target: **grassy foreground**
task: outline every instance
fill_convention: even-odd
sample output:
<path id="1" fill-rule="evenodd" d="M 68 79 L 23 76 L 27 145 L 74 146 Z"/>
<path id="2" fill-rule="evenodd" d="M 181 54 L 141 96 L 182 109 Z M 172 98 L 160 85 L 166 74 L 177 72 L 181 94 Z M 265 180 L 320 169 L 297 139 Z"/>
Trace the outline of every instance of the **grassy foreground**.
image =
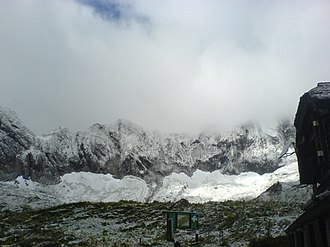
<path id="1" fill-rule="evenodd" d="M 193 211 L 203 212 L 205 216 L 200 219 L 200 234 L 199 243 L 195 243 L 195 233 L 184 230 L 177 231 L 174 238 L 181 242 L 183 246 L 247 246 L 249 241 L 254 238 L 283 235 L 285 228 L 300 214 L 300 205 L 295 203 L 256 200 L 246 201 L 211 202 L 203 204 L 192 204 L 184 200 L 174 203 L 162 203 L 158 202 L 146 203 L 141 203 L 130 201 L 125 201 L 106 203 L 98 203 L 82 202 L 70 204 L 39 210 L 24 209 L 20 212 L 4 211 L 0 213 L 0 246 L 174 246 L 166 241 L 166 231 L 164 210 Z"/>

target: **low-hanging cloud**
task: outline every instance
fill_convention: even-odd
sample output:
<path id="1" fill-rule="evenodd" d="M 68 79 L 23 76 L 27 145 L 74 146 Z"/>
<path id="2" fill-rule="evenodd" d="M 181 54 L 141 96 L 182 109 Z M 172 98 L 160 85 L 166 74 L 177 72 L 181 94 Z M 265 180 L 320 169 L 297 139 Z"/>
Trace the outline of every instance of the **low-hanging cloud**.
<path id="1" fill-rule="evenodd" d="M 168 132 L 194 132 L 209 128 L 224 128 L 249 120 L 271 121 L 281 117 L 293 117 L 300 95 L 315 86 L 318 81 L 330 80 L 330 33 L 329 26 L 330 2 L 325 0 L 269 1 L 196 1 L 143 1 L 139 0 L 123 1 L 67 1 L 63 0 L 45 1 L 40 0 L 14 1 L 0 2 L 0 103 L 15 110 L 28 126 L 38 134 L 61 126 L 76 130 L 82 130 L 96 122 L 109 124 L 120 118 L 126 118 L 147 128 Z M 113 11 L 114 7 L 117 12 L 107 15 L 105 11 Z M 102 8 L 110 4 L 109 8 Z"/>

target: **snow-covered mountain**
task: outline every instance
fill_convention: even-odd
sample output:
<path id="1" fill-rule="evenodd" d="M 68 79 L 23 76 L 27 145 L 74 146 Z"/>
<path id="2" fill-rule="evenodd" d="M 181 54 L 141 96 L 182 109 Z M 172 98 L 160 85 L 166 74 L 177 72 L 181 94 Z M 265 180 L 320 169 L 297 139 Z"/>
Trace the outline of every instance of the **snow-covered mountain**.
<path id="1" fill-rule="evenodd" d="M 128 121 L 119 120 L 112 125 L 95 124 L 85 131 L 73 133 L 66 129 L 61 128 L 40 136 L 34 135 L 11 110 L 0 108 L 0 180 L 4 181 L 0 185 L 3 192 L 1 208 L 20 208 L 24 205 L 35 207 L 82 201 L 105 201 L 131 200 L 144 202 L 149 201 L 175 201 L 186 199 L 192 202 L 201 202 L 259 198 L 266 201 L 270 198 L 290 200 L 289 196 L 308 197 L 307 191 L 297 188 L 299 178 L 295 156 L 278 159 L 288 147 L 294 136 L 294 130 L 289 121 L 281 122 L 274 128 L 266 131 L 256 124 L 248 123 L 225 134 L 215 133 L 203 133 L 197 136 L 177 135 L 179 134 L 163 135 L 157 132 L 149 132 Z M 273 190 L 262 193 L 273 186 Z"/>
<path id="2" fill-rule="evenodd" d="M 128 121 L 119 120 L 112 125 L 95 124 L 86 130 L 72 133 L 67 129 L 61 128 L 40 136 L 36 136 L 26 127 L 13 111 L 0 107 L 0 180 L 12 180 L 19 176 L 45 184 L 55 184 L 60 182 L 60 177 L 68 173 L 75 172 L 110 173 L 116 178 L 121 178 L 130 175 L 144 179 L 151 188 L 161 182 L 163 178 L 173 173 L 184 173 L 190 177 L 197 169 L 207 172 L 219 171 L 224 174 L 238 174 L 251 171 L 261 174 L 275 171 L 281 164 L 280 155 L 283 149 L 293 138 L 293 128 L 289 121 L 283 122 L 274 128 L 266 131 L 256 124 L 251 123 L 245 124 L 225 134 L 215 133 L 204 133 L 194 136 L 174 134 L 164 135 L 157 132 L 149 132 Z"/>

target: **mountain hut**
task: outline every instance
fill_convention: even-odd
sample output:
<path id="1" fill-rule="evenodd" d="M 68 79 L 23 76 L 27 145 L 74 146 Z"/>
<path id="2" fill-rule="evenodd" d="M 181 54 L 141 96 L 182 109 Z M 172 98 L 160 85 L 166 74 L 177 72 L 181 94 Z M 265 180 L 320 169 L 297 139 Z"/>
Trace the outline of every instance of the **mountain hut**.
<path id="1" fill-rule="evenodd" d="M 300 99 L 294 123 L 296 130 L 296 152 L 298 160 L 300 183 L 307 185 L 313 185 L 313 194 L 310 200 L 305 204 L 304 208 L 305 212 L 294 222 L 286 229 L 290 242 L 290 247 L 330 247 L 330 82 L 321 82 L 314 88 L 303 95 Z"/>

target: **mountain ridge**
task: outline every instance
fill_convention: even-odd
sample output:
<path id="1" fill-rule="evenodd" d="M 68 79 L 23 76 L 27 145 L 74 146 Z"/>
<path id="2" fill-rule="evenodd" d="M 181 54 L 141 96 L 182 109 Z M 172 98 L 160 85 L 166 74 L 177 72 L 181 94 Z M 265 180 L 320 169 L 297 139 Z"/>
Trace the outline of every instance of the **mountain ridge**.
<path id="1" fill-rule="evenodd" d="M 197 169 L 208 172 L 218 170 L 225 174 L 238 174 L 242 172 L 252 171 L 261 174 L 274 171 L 283 164 L 278 158 L 283 149 L 294 137 L 294 130 L 291 122 L 285 121 L 278 124 L 271 135 L 263 131 L 260 126 L 250 122 L 225 134 L 215 133 L 204 133 L 194 136 L 179 134 L 162 134 L 156 131 L 150 132 L 127 120 L 120 119 L 111 125 L 96 123 L 86 130 L 73 133 L 64 127 L 39 136 L 28 129 L 13 111 L 0 107 L 0 180 L 12 180 L 19 176 L 46 184 L 55 184 L 60 182 L 60 176 L 73 172 L 111 173 L 115 178 L 122 178 L 128 175 L 132 175 L 144 179 L 149 185 L 161 183 L 164 177 L 174 172 L 178 173 L 183 172 L 190 177 Z"/>

